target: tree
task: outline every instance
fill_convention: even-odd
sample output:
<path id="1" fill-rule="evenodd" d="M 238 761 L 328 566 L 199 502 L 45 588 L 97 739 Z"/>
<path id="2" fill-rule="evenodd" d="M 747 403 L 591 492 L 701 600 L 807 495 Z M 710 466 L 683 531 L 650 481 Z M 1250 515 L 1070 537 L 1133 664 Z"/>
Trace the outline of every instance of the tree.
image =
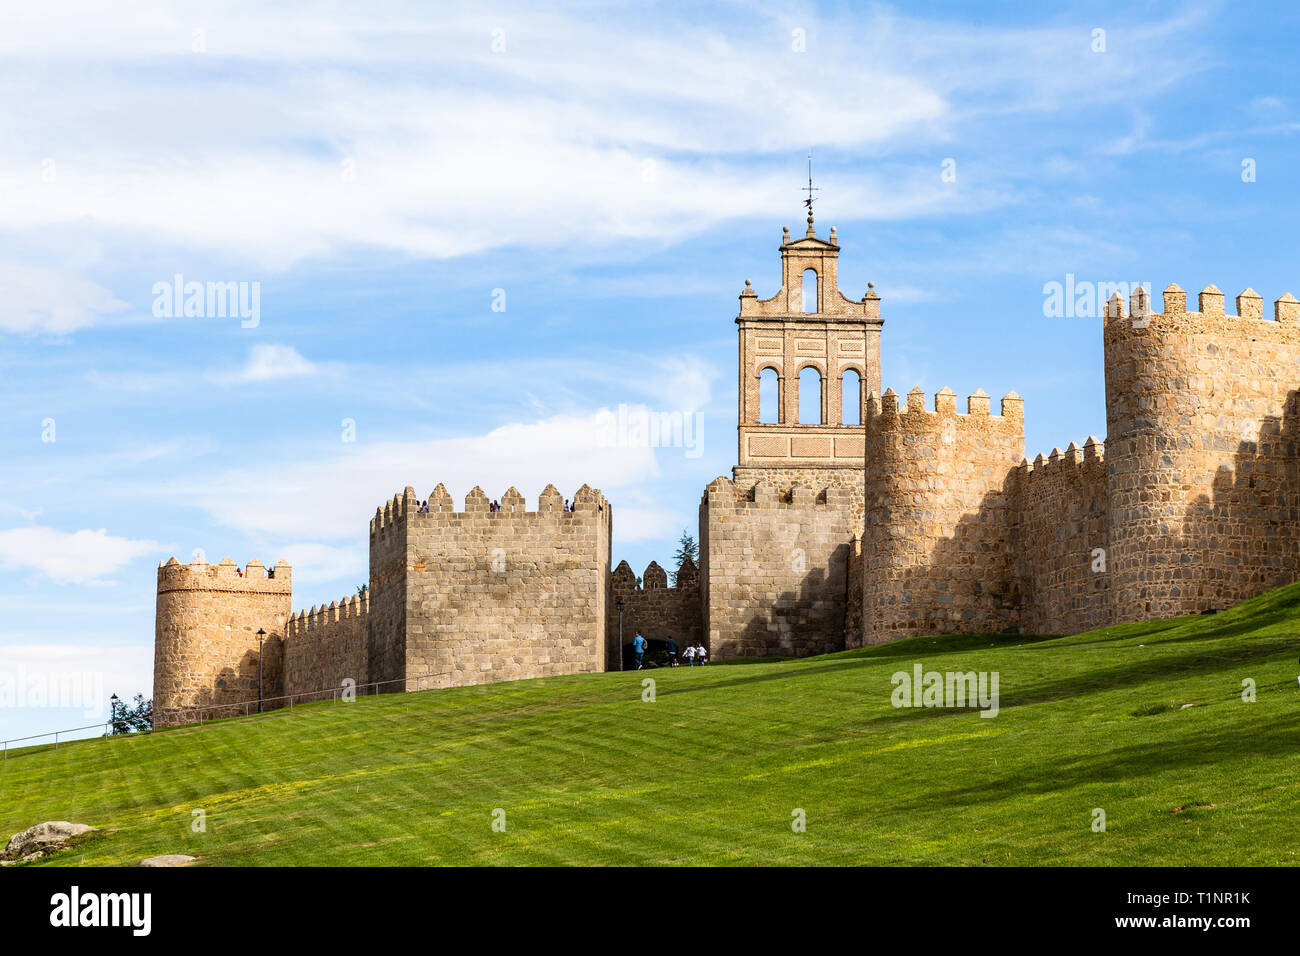
<path id="1" fill-rule="evenodd" d="M 694 564 L 698 564 L 698 546 L 694 536 L 684 529 L 679 539 L 677 551 L 674 555 L 675 569 L 671 574 L 671 579 L 672 586 L 677 587 L 678 572 L 688 559 Z"/>
<path id="2" fill-rule="evenodd" d="M 356 588 L 357 595 L 361 596 L 365 595 L 368 590 L 368 584 L 362 584 Z"/>
<path id="3" fill-rule="evenodd" d="M 152 700 L 145 700 L 141 693 L 134 696 L 134 706 L 129 706 L 114 694 L 110 700 L 110 709 L 109 734 L 119 735 L 152 730 Z"/>

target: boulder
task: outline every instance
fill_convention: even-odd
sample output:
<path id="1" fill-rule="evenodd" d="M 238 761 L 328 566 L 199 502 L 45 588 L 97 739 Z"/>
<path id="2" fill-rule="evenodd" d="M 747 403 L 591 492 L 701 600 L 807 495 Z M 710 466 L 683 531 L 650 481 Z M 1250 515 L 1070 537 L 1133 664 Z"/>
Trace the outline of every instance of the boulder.
<path id="1" fill-rule="evenodd" d="M 27 861 L 37 859 L 51 852 L 69 847 L 75 839 L 98 828 L 91 826 L 63 821 L 50 821 L 38 824 L 12 836 L 4 850 L 0 855 L 0 860 L 13 861 Z"/>

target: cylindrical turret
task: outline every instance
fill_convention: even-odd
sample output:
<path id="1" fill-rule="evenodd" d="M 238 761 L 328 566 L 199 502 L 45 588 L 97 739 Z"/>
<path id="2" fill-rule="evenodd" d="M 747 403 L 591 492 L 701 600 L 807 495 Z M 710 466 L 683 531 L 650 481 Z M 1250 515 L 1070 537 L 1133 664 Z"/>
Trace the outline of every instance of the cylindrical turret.
<path id="1" fill-rule="evenodd" d="M 995 632 L 1018 624 L 1009 540 L 1010 522 L 1003 486 L 1023 455 L 1023 401 L 1012 392 L 1002 400 L 1001 417 L 990 416 L 990 398 L 980 390 L 968 399 L 968 414 L 957 414 L 955 396 L 948 388 L 935 395 L 935 411 L 927 411 L 922 390 L 914 388 L 902 410 L 892 389 L 869 400 L 866 462 L 866 531 L 863 543 L 863 643 L 875 644 L 917 634 Z"/>
<path id="2" fill-rule="evenodd" d="M 1174 284 L 1164 291 L 1164 313 L 1152 313 L 1144 289 L 1135 293 L 1128 317 L 1117 298 L 1109 303 L 1104 334 L 1110 507 L 1108 564 L 1117 622 L 1218 610 L 1295 578 L 1297 559 L 1293 397 L 1300 365 L 1300 333 L 1289 295 L 1275 303 L 1275 321 L 1263 320 L 1260 296 L 1248 289 L 1236 298 L 1238 315 L 1225 315 L 1223 294 L 1211 285 L 1199 295 L 1199 311 L 1187 312 L 1186 294 Z"/>
<path id="3" fill-rule="evenodd" d="M 282 560 L 269 572 L 255 559 L 242 571 L 228 558 L 215 567 L 198 558 L 191 565 L 182 565 L 173 557 L 158 569 L 154 674 L 154 707 L 156 727 L 197 720 L 201 709 L 205 718 L 243 713 L 245 708 L 229 706 L 249 702 L 280 696 L 282 677 L 282 642 L 291 608 L 291 567 Z M 259 659 L 259 629 L 264 631 Z"/>

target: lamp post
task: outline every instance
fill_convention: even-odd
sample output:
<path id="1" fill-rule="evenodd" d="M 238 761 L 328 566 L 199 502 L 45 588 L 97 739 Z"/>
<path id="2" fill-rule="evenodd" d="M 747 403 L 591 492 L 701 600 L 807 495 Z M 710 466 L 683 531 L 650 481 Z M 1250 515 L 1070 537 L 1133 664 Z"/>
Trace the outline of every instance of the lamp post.
<path id="1" fill-rule="evenodd" d="M 119 731 L 118 720 L 118 709 L 120 705 L 120 700 L 114 692 L 110 699 L 110 731 L 112 735 L 116 735 Z"/>
<path id="2" fill-rule="evenodd" d="M 623 671 L 623 624 L 624 602 L 620 596 L 616 602 L 619 613 L 618 666 L 619 671 Z"/>
<path id="3" fill-rule="evenodd" d="M 258 712 L 261 713 L 263 709 L 263 642 L 266 633 L 264 629 L 259 628 L 257 635 L 259 638 L 259 665 Z"/>

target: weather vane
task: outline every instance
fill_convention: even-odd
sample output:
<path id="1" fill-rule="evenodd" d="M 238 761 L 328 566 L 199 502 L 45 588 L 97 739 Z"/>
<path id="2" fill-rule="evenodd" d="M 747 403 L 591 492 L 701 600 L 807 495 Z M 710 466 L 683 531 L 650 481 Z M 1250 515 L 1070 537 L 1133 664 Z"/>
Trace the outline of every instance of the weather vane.
<path id="1" fill-rule="evenodd" d="M 820 190 L 813 186 L 811 166 L 812 153 L 810 149 L 808 156 L 808 184 L 805 188 L 808 193 L 808 198 L 803 201 L 807 209 L 810 220 L 813 214 L 813 204 L 814 198 L 813 193 Z"/>

